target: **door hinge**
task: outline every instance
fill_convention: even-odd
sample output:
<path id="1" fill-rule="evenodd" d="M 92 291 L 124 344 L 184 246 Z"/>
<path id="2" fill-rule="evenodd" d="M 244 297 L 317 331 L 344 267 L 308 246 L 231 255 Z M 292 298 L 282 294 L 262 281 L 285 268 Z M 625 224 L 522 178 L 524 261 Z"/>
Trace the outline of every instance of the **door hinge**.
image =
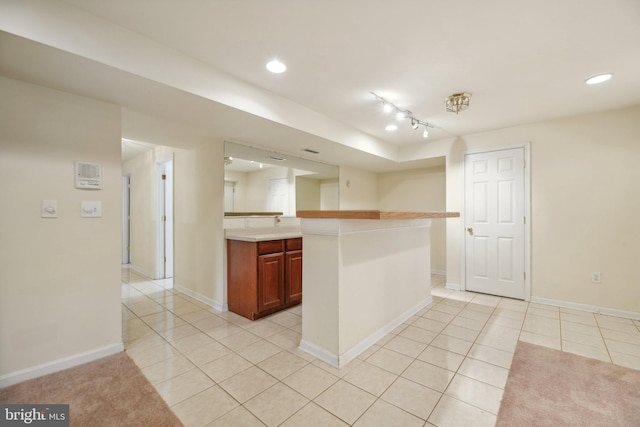
<path id="1" fill-rule="evenodd" d="M 526 223 L 526 217 L 527 216 L 523 217 L 524 223 L 525 225 Z"/>
<path id="2" fill-rule="evenodd" d="M 168 262 L 167 261 L 167 259 L 165 256 L 164 258 L 164 263 Z"/>
<path id="3" fill-rule="evenodd" d="M 526 279 L 526 272 L 523 272 L 523 277 L 525 281 Z"/>
<path id="4" fill-rule="evenodd" d="M 163 215 L 162 220 L 166 222 L 167 217 Z"/>
<path id="5" fill-rule="evenodd" d="M 166 180 L 166 174 L 162 174 L 162 180 Z"/>

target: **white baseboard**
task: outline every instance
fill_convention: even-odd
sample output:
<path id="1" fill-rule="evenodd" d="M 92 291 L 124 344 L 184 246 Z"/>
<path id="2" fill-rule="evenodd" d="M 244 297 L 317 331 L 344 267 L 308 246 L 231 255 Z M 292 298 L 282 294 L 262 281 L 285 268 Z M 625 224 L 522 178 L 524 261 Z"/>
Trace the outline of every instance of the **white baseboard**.
<path id="1" fill-rule="evenodd" d="M 45 375 L 49 374 L 83 364 L 105 357 L 124 351 L 124 347 L 123 343 L 116 343 L 90 351 L 63 358 L 12 373 L 0 376 L 0 388 L 2 388 Z"/>
<path id="2" fill-rule="evenodd" d="M 431 274 L 434 274 L 446 276 L 447 274 L 446 270 L 440 270 L 432 269 L 431 272 Z"/>
<path id="3" fill-rule="evenodd" d="M 636 312 L 609 308 L 583 304 L 559 300 L 550 299 L 532 296 L 530 302 L 536 303 L 584 311 L 605 315 L 640 320 L 640 312 Z"/>
<path id="4" fill-rule="evenodd" d="M 178 291 L 187 295 L 221 312 L 228 311 L 228 305 L 220 303 L 212 299 L 202 295 L 190 289 L 174 283 L 173 288 Z"/>
<path id="5" fill-rule="evenodd" d="M 451 283 L 446 281 L 445 288 L 451 290 L 460 291 L 462 288 L 460 284 Z"/>
<path id="6" fill-rule="evenodd" d="M 141 276 L 150 280 L 154 280 L 153 275 L 141 269 L 133 264 L 129 264 L 129 269 L 133 271 L 135 273 Z"/>
<path id="7" fill-rule="evenodd" d="M 301 340 L 299 348 L 304 351 L 325 362 L 337 368 L 343 367 L 348 363 L 356 358 L 383 337 L 410 318 L 425 307 L 433 302 L 433 298 L 429 296 L 400 315 L 362 341 L 340 355 L 337 355 L 319 347 L 314 344 L 304 340 Z"/>

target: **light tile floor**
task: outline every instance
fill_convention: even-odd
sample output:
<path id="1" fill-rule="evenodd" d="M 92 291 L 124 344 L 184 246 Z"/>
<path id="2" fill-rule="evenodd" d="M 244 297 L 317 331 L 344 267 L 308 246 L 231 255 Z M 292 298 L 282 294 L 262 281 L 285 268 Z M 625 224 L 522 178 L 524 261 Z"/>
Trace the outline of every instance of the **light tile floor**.
<path id="1" fill-rule="evenodd" d="M 252 322 L 231 312 L 220 312 L 171 288 L 171 281 L 150 281 L 123 268 L 122 300 L 123 336 L 126 350 L 152 384 L 186 426 L 413 426 L 494 426 L 516 343 L 520 340 L 640 370 L 640 321 L 614 317 L 467 292 L 445 290 L 443 276 L 433 276 L 433 302 L 342 369 L 334 368 L 297 349 L 301 334 L 301 306 Z"/>

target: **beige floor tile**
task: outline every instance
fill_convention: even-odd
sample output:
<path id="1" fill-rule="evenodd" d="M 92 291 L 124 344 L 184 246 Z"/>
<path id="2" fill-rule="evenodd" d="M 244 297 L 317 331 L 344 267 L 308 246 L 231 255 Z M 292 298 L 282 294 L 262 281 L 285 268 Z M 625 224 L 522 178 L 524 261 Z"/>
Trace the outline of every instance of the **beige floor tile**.
<path id="1" fill-rule="evenodd" d="M 526 317 L 522 326 L 522 330 L 542 335 L 546 335 L 556 337 L 560 337 L 560 321 L 546 317 L 529 314 Z"/>
<path id="2" fill-rule="evenodd" d="M 182 304 L 176 307 L 171 308 L 167 307 L 168 308 L 175 314 L 181 317 L 182 317 L 187 314 L 202 310 L 202 308 L 197 305 L 190 303 L 185 303 L 187 304 Z"/>
<path id="3" fill-rule="evenodd" d="M 605 348 L 599 348 L 571 342 L 562 340 L 562 351 L 573 353 L 579 355 L 586 357 L 600 360 L 612 363 L 609 354 Z"/>
<path id="4" fill-rule="evenodd" d="M 504 317 L 519 320 L 523 320 L 526 315 L 526 312 L 518 310 L 516 311 L 507 308 L 497 307 L 494 311 L 492 315 L 492 316 L 499 317 Z"/>
<path id="5" fill-rule="evenodd" d="M 640 355 L 640 346 L 635 344 L 627 343 L 615 340 L 605 339 L 606 345 L 609 350 L 614 352 L 626 354 L 633 356 L 636 356 Z"/>
<path id="6" fill-rule="evenodd" d="M 274 344 L 262 339 L 238 350 L 237 353 L 246 359 L 255 364 L 257 364 L 266 359 L 282 351 L 282 349 Z"/>
<path id="7" fill-rule="evenodd" d="M 437 333 L 424 329 L 414 326 L 410 325 L 401 332 L 399 336 L 406 338 L 425 344 L 429 344 L 437 335 Z"/>
<path id="8" fill-rule="evenodd" d="M 301 316 L 292 313 L 288 311 L 283 311 L 272 315 L 267 319 L 286 328 L 290 328 L 297 325 L 301 323 L 302 319 Z"/>
<path id="9" fill-rule="evenodd" d="M 513 353 L 518 341 L 518 337 L 510 338 L 512 337 L 502 337 L 498 335 L 490 334 L 482 332 L 478 337 L 475 343 L 499 349 L 505 351 Z"/>
<path id="10" fill-rule="evenodd" d="M 630 324 L 612 321 L 599 321 L 599 325 L 601 329 L 606 330 L 611 330 L 631 334 L 636 334 L 639 330 L 637 326 L 631 323 Z"/>
<path id="11" fill-rule="evenodd" d="M 183 356 L 177 354 L 176 356 L 141 369 L 146 378 L 153 384 L 156 384 L 162 382 L 179 375 L 187 371 L 195 368 L 195 366 L 187 359 Z"/>
<path id="12" fill-rule="evenodd" d="M 201 331 L 190 324 L 185 323 L 184 325 L 178 326 L 174 328 L 159 332 L 159 334 L 163 337 L 168 341 L 174 343 L 184 338 L 188 337 L 192 335 L 201 333 Z"/>
<path id="13" fill-rule="evenodd" d="M 498 326 L 520 330 L 522 328 L 523 320 L 521 319 L 515 319 L 507 317 L 495 316 L 491 316 L 485 325 L 489 326 L 496 325 Z"/>
<path id="14" fill-rule="evenodd" d="M 446 389 L 445 394 L 489 412 L 495 415 L 497 415 L 504 390 L 497 387 L 467 377 L 463 375 L 457 374 Z"/>
<path id="15" fill-rule="evenodd" d="M 448 323 L 455 318 L 455 315 L 447 313 L 445 313 L 431 309 L 424 314 L 423 317 L 429 319 L 444 323 Z"/>
<path id="16" fill-rule="evenodd" d="M 150 335 L 155 334 L 155 331 L 144 323 L 139 326 L 125 327 L 122 332 L 122 338 L 124 343 L 132 341 Z"/>
<path id="17" fill-rule="evenodd" d="M 191 350 L 196 350 L 204 346 L 216 343 L 216 341 L 207 335 L 199 331 L 197 333 L 186 336 L 178 339 L 172 343 L 175 348 L 182 352 L 188 352 Z"/>
<path id="18" fill-rule="evenodd" d="M 610 355 L 614 364 L 622 366 L 633 369 L 640 370 L 640 355 L 632 355 L 610 351 Z"/>
<path id="19" fill-rule="evenodd" d="M 215 328 L 207 331 L 206 334 L 211 337 L 217 340 L 221 339 L 240 332 L 244 330 L 240 327 L 230 322 Z"/>
<path id="20" fill-rule="evenodd" d="M 127 353 L 132 359 L 138 367 L 142 369 L 160 362 L 180 355 L 181 354 L 169 344 L 163 341 L 155 345 L 147 347 L 142 347 L 137 350 L 131 349 L 127 349 Z"/>
<path id="21" fill-rule="evenodd" d="M 561 315 L 561 320 L 571 322 L 592 326 L 598 326 L 594 316 L 592 313 L 582 314 L 578 314 L 566 313 L 561 310 L 560 317 Z"/>
<path id="22" fill-rule="evenodd" d="M 559 320 L 560 316 L 559 309 L 555 307 L 545 306 L 534 306 L 530 305 L 529 310 L 528 308 L 527 315 L 533 315 Z"/>
<path id="23" fill-rule="evenodd" d="M 231 426 L 236 427 L 264 427 L 264 423 L 263 423 L 246 409 L 240 405 L 238 407 L 212 422 L 205 427 L 229 427 Z"/>
<path id="24" fill-rule="evenodd" d="M 560 337 L 555 337 L 546 335 L 542 335 L 526 331 L 522 331 L 520 335 L 519 340 L 525 342 L 546 347 L 558 350 L 561 350 L 561 341 Z"/>
<path id="25" fill-rule="evenodd" d="M 494 324 L 490 325 L 488 324 L 483 328 L 482 335 L 490 335 L 495 337 L 516 340 L 519 335 L 519 331 L 513 328 L 505 327 L 498 325 Z"/>
<path id="26" fill-rule="evenodd" d="M 339 380 L 339 378 L 312 364 L 309 364 L 290 375 L 281 381 L 301 394 L 310 399 L 314 399 L 328 388 Z"/>
<path id="27" fill-rule="evenodd" d="M 506 298 L 504 298 L 498 303 L 497 307 L 514 311 L 526 312 L 528 306 L 528 302 L 524 301 Z"/>
<path id="28" fill-rule="evenodd" d="M 239 406 L 238 402 L 216 385 L 215 385 L 171 407 L 171 409 L 178 417 L 186 427 L 195 426 L 202 426 L 207 424 L 229 412 Z"/>
<path id="29" fill-rule="evenodd" d="M 475 359 L 467 357 L 463 362 L 458 371 L 458 373 L 470 378 L 483 382 L 503 390 L 506 383 L 509 372 L 509 370 L 492 364 Z"/>
<path id="30" fill-rule="evenodd" d="M 441 427 L 493 427 L 496 422 L 496 416 L 487 411 L 481 409 L 445 395 L 438 403 L 428 420 L 431 424 Z"/>
<path id="31" fill-rule="evenodd" d="M 181 316 L 182 319 L 191 324 L 195 324 L 199 320 L 215 317 L 215 315 L 209 311 L 205 309 L 201 309 Z M 182 303 L 186 305 L 186 301 Z"/>
<path id="32" fill-rule="evenodd" d="M 342 378 L 344 380 L 376 396 L 380 396 L 393 382 L 398 376 L 383 369 L 365 362 L 363 362 Z"/>
<path id="33" fill-rule="evenodd" d="M 308 403 L 309 399 L 306 398 L 282 383 L 278 383 L 246 402 L 244 406 L 263 422 L 268 426 L 276 426 L 280 424 Z"/>
<path id="34" fill-rule="evenodd" d="M 312 426 L 333 427 L 346 427 L 347 424 L 313 402 L 311 402 L 280 425 L 283 427 L 308 427 Z"/>
<path id="35" fill-rule="evenodd" d="M 493 308 L 497 306 L 502 298 L 501 297 L 483 294 L 475 294 L 474 298 L 471 300 L 470 304 L 477 306 L 478 305 L 485 306 Z"/>
<path id="36" fill-rule="evenodd" d="M 427 318 L 422 317 L 422 318 L 415 320 L 410 326 L 421 328 L 434 333 L 440 333 L 447 325 L 447 323 Z"/>
<path id="37" fill-rule="evenodd" d="M 276 378 L 281 380 L 310 363 L 309 362 L 287 351 L 278 349 L 281 350 L 272 356 L 258 363 L 258 366 L 265 371 Z"/>
<path id="38" fill-rule="evenodd" d="M 374 402 L 377 399 L 372 395 L 354 386 L 343 380 L 339 380 L 316 398 L 314 402 L 349 424 L 353 424 Z"/>
<path id="39" fill-rule="evenodd" d="M 461 311 L 463 307 L 460 307 L 448 304 L 447 303 L 448 299 L 444 301 L 439 303 L 435 305 L 432 309 L 433 310 L 444 313 L 452 315 L 456 315 Z M 463 304 L 463 306 L 465 305 L 467 304 Z"/>
<path id="40" fill-rule="evenodd" d="M 296 332 L 289 329 L 276 334 L 270 336 L 265 338 L 270 342 L 278 346 L 283 349 L 288 350 L 294 350 L 298 348 L 300 344 L 301 334 Z"/>
<path id="41" fill-rule="evenodd" d="M 463 340 L 445 335 L 440 334 L 434 339 L 430 345 L 449 351 L 463 355 L 466 355 L 473 343 L 470 341 Z"/>
<path id="42" fill-rule="evenodd" d="M 213 386 L 214 382 L 198 369 L 192 369 L 182 374 L 162 382 L 155 385 L 156 389 L 168 405 L 172 406 L 201 392 Z"/>
<path id="43" fill-rule="evenodd" d="M 256 324 L 246 327 L 245 329 L 250 332 L 260 337 L 265 338 L 281 332 L 287 329 L 283 326 L 277 323 L 271 321 L 267 319 L 262 319 L 254 323 Z"/>
<path id="44" fill-rule="evenodd" d="M 426 420 L 441 397 L 441 393 L 401 377 L 400 376 L 385 392 L 380 398 L 424 420 Z"/>
<path id="45" fill-rule="evenodd" d="M 476 320 L 458 316 L 451 321 L 449 325 L 451 325 L 474 330 L 481 331 L 484 325 L 484 323 Z"/>
<path id="46" fill-rule="evenodd" d="M 513 352 L 508 352 L 477 343 L 475 343 L 469 352 L 467 357 L 469 357 L 499 366 L 508 369 L 510 368 L 513 357 Z"/>
<path id="47" fill-rule="evenodd" d="M 567 331 L 572 332 L 576 332 L 584 334 L 588 334 L 598 336 L 602 336 L 599 328 L 595 326 L 586 325 L 578 323 L 567 321 L 561 321 L 561 334 Z"/>
<path id="48" fill-rule="evenodd" d="M 480 330 L 470 329 L 450 324 L 440 333 L 456 338 L 472 342 L 476 339 L 480 332 Z"/>
<path id="49" fill-rule="evenodd" d="M 416 360 L 400 375 L 405 378 L 437 391 L 443 392 L 455 374 L 450 371 L 422 361 Z"/>
<path id="50" fill-rule="evenodd" d="M 626 332 L 622 332 L 617 330 L 606 329 L 602 328 L 601 331 L 602 336 L 606 339 L 629 343 L 629 344 L 640 345 L 640 331 L 630 333 Z"/>
<path id="51" fill-rule="evenodd" d="M 314 360 L 313 364 L 318 367 L 340 378 L 344 377 L 346 375 L 362 363 L 364 361 L 356 358 L 344 366 L 340 368 L 335 368 L 337 367 L 332 366 L 327 363 L 320 360 Z"/>
<path id="52" fill-rule="evenodd" d="M 408 356 L 414 358 L 419 354 L 426 348 L 427 344 L 416 341 L 401 336 L 397 336 L 383 346 L 386 348 Z"/>
<path id="53" fill-rule="evenodd" d="M 213 314 L 209 314 L 209 316 L 193 322 L 191 322 L 192 325 L 205 333 L 227 323 L 227 321 Z"/>
<path id="54" fill-rule="evenodd" d="M 465 356 L 432 346 L 428 346 L 417 358 L 417 359 L 446 369 L 454 372 L 458 370 L 459 367 L 464 359 Z"/>
<path id="55" fill-rule="evenodd" d="M 221 387 L 242 404 L 275 384 L 277 380 L 257 367 L 253 366 L 219 383 Z"/>
<path id="56" fill-rule="evenodd" d="M 491 313 L 486 311 L 481 311 L 467 307 L 460 312 L 458 316 L 461 317 L 473 320 L 479 323 L 484 324 L 491 317 Z"/>
<path id="57" fill-rule="evenodd" d="M 244 330 L 240 332 L 220 339 L 217 341 L 235 352 L 254 343 L 262 339 L 256 335 Z"/>
<path id="58" fill-rule="evenodd" d="M 374 344 L 361 353 L 357 356 L 358 359 L 365 360 L 372 355 L 381 348 L 382 348 L 379 344 Z"/>
<path id="59" fill-rule="evenodd" d="M 182 354 L 197 366 L 201 366 L 212 361 L 225 356 L 231 353 L 231 350 L 216 342 L 214 342 L 186 351 L 182 351 Z"/>
<path id="60" fill-rule="evenodd" d="M 200 369 L 217 383 L 219 383 L 253 366 L 252 363 L 235 353 L 231 353 L 227 355 L 207 363 L 200 366 Z"/>
<path id="61" fill-rule="evenodd" d="M 601 348 L 604 348 L 605 344 L 602 337 L 598 335 L 584 334 L 579 332 L 569 331 L 562 331 L 562 340 Z"/>
<path id="62" fill-rule="evenodd" d="M 424 420 L 417 417 L 401 409 L 382 400 L 378 400 L 358 419 L 354 426 L 360 427 L 383 426 L 393 426 L 412 427 L 410 426 L 421 427 L 424 425 Z"/>
<path id="63" fill-rule="evenodd" d="M 386 370 L 397 375 L 401 374 L 412 362 L 414 359 L 410 357 L 385 348 L 382 348 L 368 358 L 366 360 L 367 362 Z"/>

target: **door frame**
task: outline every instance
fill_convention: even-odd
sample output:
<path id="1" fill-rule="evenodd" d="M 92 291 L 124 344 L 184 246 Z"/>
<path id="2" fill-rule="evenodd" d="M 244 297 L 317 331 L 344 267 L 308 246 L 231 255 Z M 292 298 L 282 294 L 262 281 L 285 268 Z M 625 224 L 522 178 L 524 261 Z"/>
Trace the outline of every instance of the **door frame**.
<path id="1" fill-rule="evenodd" d="M 174 235 L 173 231 L 168 237 L 166 231 L 166 224 L 162 217 L 167 214 L 167 210 L 171 210 L 171 220 L 173 220 L 173 203 L 168 207 L 165 198 L 165 186 L 170 184 L 173 194 L 173 179 L 169 182 L 163 182 L 162 175 L 166 173 L 166 167 L 170 162 L 173 168 L 174 161 L 173 157 L 156 162 L 154 178 L 155 182 L 156 202 L 155 213 L 156 219 L 156 278 L 161 279 L 168 278 L 166 274 L 167 272 L 165 258 L 167 262 L 174 263 Z M 167 250 L 167 239 L 171 240 L 170 255 Z"/>
<path id="2" fill-rule="evenodd" d="M 530 301 L 531 297 L 531 229 L 532 222 L 531 213 L 531 173 L 532 169 L 530 151 L 530 141 L 519 144 L 509 145 L 488 148 L 469 150 L 461 153 L 461 158 L 460 167 L 462 171 L 461 188 L 461 227 L 460 234 L 462 241 L 460 246 L 461 252 L 461 269 L 460 273 L 461 281 L 461 290 L 466 291 L 466 247 L 468 239 L 465 238 L 467 219 L 465 216 L 466 212 L 466 200 L 465 196 L 466 192 L 465 162 L 468 155 L 508 150 L 518 148 L 523 148 L 525 165 L 524 172 L 524 214 L 526 218 L 526 222 L 524 225 L 524 268 L 525 272 L 524 289 L 524 301 Z"/>

